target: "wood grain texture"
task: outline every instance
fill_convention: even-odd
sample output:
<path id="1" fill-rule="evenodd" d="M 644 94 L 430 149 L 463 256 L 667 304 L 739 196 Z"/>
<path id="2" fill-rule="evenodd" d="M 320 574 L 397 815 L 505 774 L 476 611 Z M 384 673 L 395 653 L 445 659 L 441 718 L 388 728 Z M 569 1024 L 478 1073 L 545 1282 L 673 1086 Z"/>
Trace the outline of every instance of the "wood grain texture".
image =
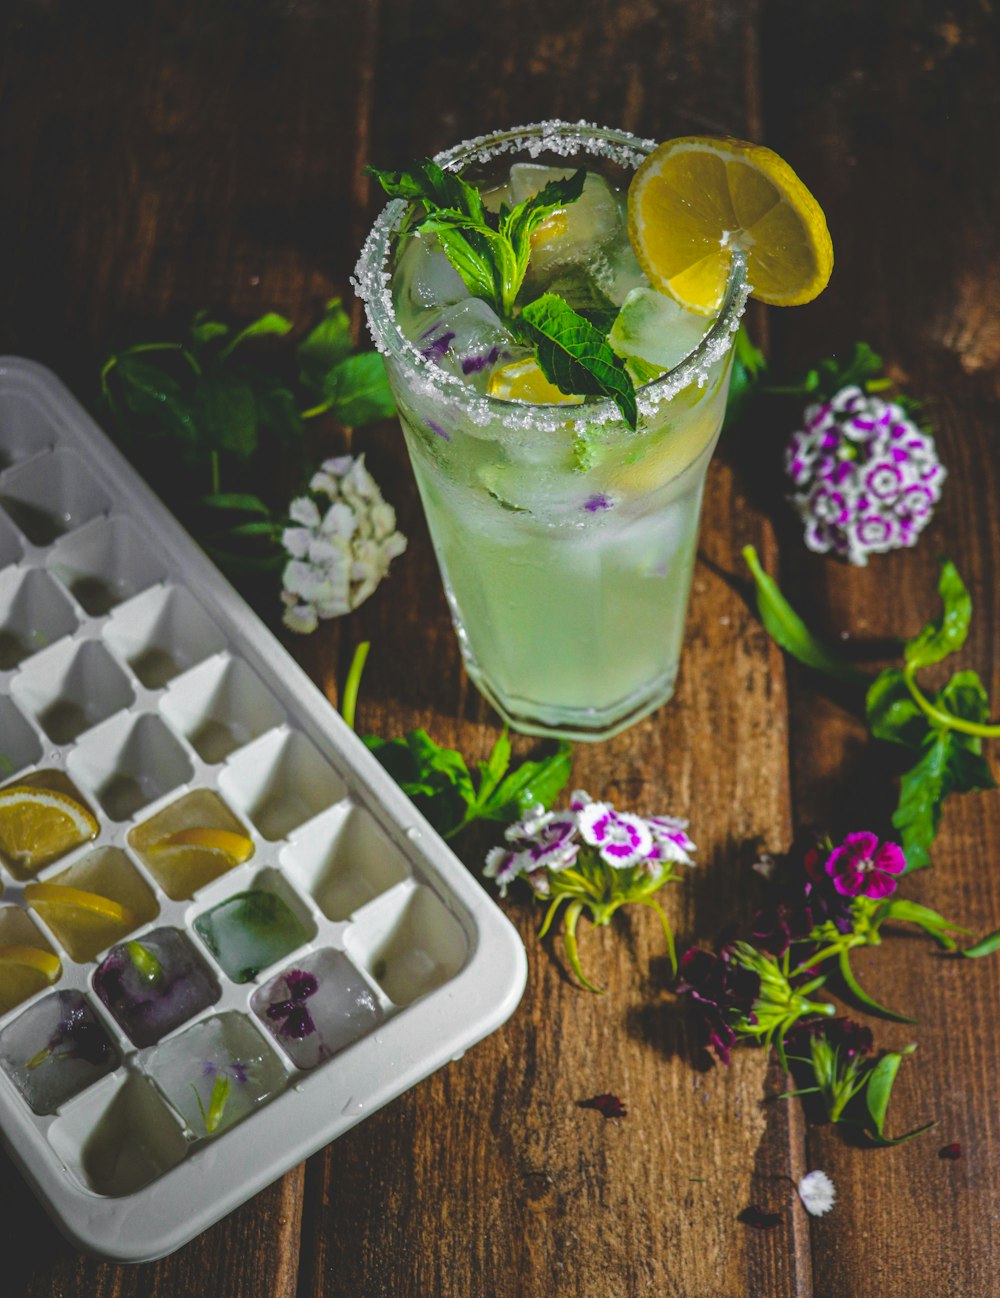
<path id="1" fill-rule="evenodd" d="M 940 518 L 920 549 L 853 572 L 805 554 L 772 484 L 746 468 L 773 444 L 725 446 L 710 472 L 684 661 L 675 701 L 611 743 L 575 748 L 574 783 L 635 810 L 690 815 L 700 864 L 666 899 L 681 948 L 745 917 L 754 892 L 748 867 L 755 851 L 787 848 L 795 825 L 814 820 L 841 830 L 891 810 L 892 770 L 841 706 L 781 659 L 748 607 L 739 548 L 750 541 L 817 625 L 861 641 L 916 630 L 934 604 L 935 550 L 954 556 L 977 602 L 965 655 L 1000 697 L 996 421 L 1000 348 L 996 173 L 982 159 L 997 108 L 996 27 L 989 6 L 886 2 L 875 16 L 860 0 L 497 0 L 488 7 L 450 0 L 186 0 L 82 9 L 68 0 L 15 0 L 0 12 L 0 348 L 42 360 L 92 404 L 99 360 L 112 344 L 183 322 L 198 305 L 245 315 L 273 307 L 304 322 L 329 295 L 342 293 L 377 198 L 361 171 L 367 160 L 389 167 L 493 127 L 550 116 L 581 117 L 659 137 L 711 131 L 763 138 L 796 165 L 827 207 L 839 259 L 831 291 L 806 311 L 769 316 L 775 362 L 795 365 L 867 336 L 931 406 L 951 473 Z M 126 1269 L 80 1257 L 62 1243 L 4 1161 L 4 1298 L 158 1298 L 193 1293 L 229 1298 L 851 1298 L 864 1295 L 991 1298 L 997 1243 L 997 1118 L 991 1087 L 1000 1059 L 989 1024 L 1000 992 L 996 962 L 941 961 L 922 941 L 893 939 L 863 967 L 891 1003 L 918 1005 L 920 1050 L 902 1074 L 891 1118 L 896 1130 L 939 1115 L 941 1132 L 894 1151 L 860 1150 L 826 1129 L 807 1130 L 799 1107 L 773 1101 L 783 1082 L 759 1051 L 738 1052 L 731 1070 L 706 1069 L 673 996 L 656 917 L 620 915 L 607 930 L 581 925 L 582 960 L 606 995 L 587 996 L 567 979 L 558 943 L 536 941 L 540 910 L 514 896 L 504 905 L 525 939 L 530 969 L 527 995 L 508 1025 L 167 1260 Z M 334 701 L 355 642 L 372 639 L 358 728 L 389 736 L 417 725 L 480 760 L 498 735 L 497 720 L 464 675 L 399 431 L 389 423 L 354 433 L 411 543 L 386 585 L 347 622 L 292 646 L 311 675 Z M 935 870 L 914 881 L 914 896 L 981 931 L 1000 924 L 1000 889 L 988 846 L 1000 837 L 1000 798 L 981 794 L 948 808 Z M 840 1201 L 829 1219 L 807 1220 L 789 1181 L 817 1164 L 836 1177 Z M 604 1090 L 622 1095 L 629 1117 L 609 1122 L 576 1102 Z M 777 1230 L 755 1232 L 737 1220 L 751 1202 L 782 1214 Z M 491 836 L 471 833 L 458 849 L 476 873 Z M 938 1160 L 939 1143 L 963 1141 L 963 1161 Z M 878 1028 L 885 1045 L 912 1039 L 907 1028 Z"/>

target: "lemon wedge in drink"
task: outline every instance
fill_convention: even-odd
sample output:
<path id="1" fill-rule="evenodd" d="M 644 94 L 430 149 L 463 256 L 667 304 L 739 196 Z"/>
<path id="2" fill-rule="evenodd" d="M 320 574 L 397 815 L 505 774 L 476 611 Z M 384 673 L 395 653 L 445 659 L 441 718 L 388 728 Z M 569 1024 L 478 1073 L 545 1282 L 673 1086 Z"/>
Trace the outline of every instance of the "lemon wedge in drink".
<path id="1" fill-rule="evenodd" d="M 49 861 L 94 838 L 98 832 L 98 823 L 89 810 L 65 793 L 24 785 L 10 787 L 0 791 L 0 854 L 7 858 L 15 873 L 31 874 Z"/>
<path id="2" fill-rule="evenodd" d="M 222 829 L 203 827 L 192 827 L 175 831 L 152 845 L 149 850 L 158 853 L 169 851 L 173 849 L 198 849 L 219 853 L 229 858 L 235 864 L 242 864 L 253 854 L 253 842 L 246 836 L 236 832 Z"/>
<path id="3" fill-rule="evenodd" d="M 488 395 L 499 399 L 537 404 L 558 404 L 577 405 L 582 403 L 583 397 L 564 394 L 557 386 L 549 382 L 533 357 L 512 362 L 497 368 L 491 374 L 487 390 Z"/>
<path id="4" fill-rule="evenodd" d="M 717 310 L 724 296 L 734 247 L 742 250 L 747 258 L 747 277 L 754 297 L 771 305 L 799 305 L 813 300 L 828 283 L 834 262 L 832 244 L 822 209 L 792 168 L 774 152 L 763 146 L 732 138 L 686 137 L 663 142 L 639 165 L 628 192 L 628 228 L 634 252 L 652 284 L 690 310 L 707 316 Z"/>

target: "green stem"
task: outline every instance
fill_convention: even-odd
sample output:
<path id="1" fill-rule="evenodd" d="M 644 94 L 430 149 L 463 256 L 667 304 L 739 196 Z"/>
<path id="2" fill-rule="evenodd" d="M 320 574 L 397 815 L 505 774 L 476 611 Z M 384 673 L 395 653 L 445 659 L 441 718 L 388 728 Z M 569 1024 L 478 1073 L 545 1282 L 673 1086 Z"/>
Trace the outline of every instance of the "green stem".
<path id="1" fill-rule="evenodd" d="M 360 682 L 370 648 L 370 641 L 362 641 L 357 646 L 354 652 L 345 684 L 341 712 L 344 720 L 351 729 L 355 729 L 355 716 Z"/>
<path id="2" fill-rule="evenodd" d="M 218 450 L 213 450 L 210 454 L 211 486 L 213 495 L 218 495 L 220 492 L 220 459 Z"/>
<path id="3" fill-rule="evenodd" d="M 1000 723 L 979 723 L 967 720 L 935 705 L 924 695 L 917 685 L 915 679 L 916 667 L 907 664 L 903 671 L 904 679 L 913 699 L 929 719 L 938 725 L 973 736 L 987 738 L 1000 738 Z"/>
<path id="4" fill-rule="evenodd" d="M 674 939 L 671 927 L 662 907 L 657 901 L 651 898 L 647 898 L 640 903 L 656 912 L 660 919 L 667 943 L 672 976 L 676 978 L 678 970 Z"/>
<path id="5" fill-rule="evenodd" d="M 590 982 L 583 973 L 579 957 L 576 938 L 576 928 L 584 903 L 581 899 L 577 899 L 570 903 L 566 913 L 564 932 L 564 946 L 568 960 L 572 969 L 582 986 L 597 994 L 603 994 L 602 990 Z"/>
<path id="6" fill-rule="evenodd" d="M 330 410 L 334 404 L 333 399 L 329 399 L 299 413 L 303 420 L 313 418 L 323 414 Z"/>

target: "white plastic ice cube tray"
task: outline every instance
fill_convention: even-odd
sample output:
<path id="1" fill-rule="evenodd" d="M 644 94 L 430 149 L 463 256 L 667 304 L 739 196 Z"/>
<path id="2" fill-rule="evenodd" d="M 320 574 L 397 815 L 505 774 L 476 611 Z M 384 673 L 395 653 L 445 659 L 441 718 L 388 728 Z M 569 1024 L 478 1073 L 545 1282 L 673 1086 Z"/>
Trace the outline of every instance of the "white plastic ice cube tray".
<path id="1" fill-rule="evenodd" d="M 0 1067 L 0 1118 L 4 1144 L 63 1232 L 77 1245 L 117 1261 L 148 1261 L 176 1249 L 296 1164 L 505 1022 L 521 997 L 526 973 L 524 949 L 510 924 L 324 698 L 54 376 L 36 363 L 0 358 L 0 751 L 4 786 L 43 770 L 62 770 L 80 790 L 101 823 L 98 838 L 37 873 L 45 882 L 100 848 L 117 848 L 149 893 L 145 920 L 130 937 L 165 926 L 183 930 L 212 970 L 220 988 L 219 1000 L 168 1035 L 228 1010 L 245 1016 L 284 1063 L 285 1087 L 236 1125 L 213 1138 L 197 1138 L 143 1072 L 149 1049 L 137 1050 L 91 987 L 98 960 L 77 963 L 35 911 L 24 912 L 23 886 L 1 865 L 0 942 L 25 942 L 27 916 L 63 964 L 58 983 L 0 1016 L 0 1054 L 4 1029 L 54 991 L 79 990 L 117 1048 L 121 1064 L 48 1115 L 35 1114 Z M 382 1009 L 381 1025 L 312 1071 L 298 1071 L 249 1008 L 252 993 L 277 973 L 326 948 L 347 954 Z M 255 854 L 186 900 L 171 898 L 128 844 L 129 831 L 195 788 L 217 792 L 245 826 Z M 279 892 L 313 935 L 307 944 L 245 985 L 230 981 L 193 928 L 196 917 L 255 880 Z M 115 1164 L 114 1140 L 129 1144 L 132 1182 L 149 1182 L 123 1195 L 101 1169 Z"/>

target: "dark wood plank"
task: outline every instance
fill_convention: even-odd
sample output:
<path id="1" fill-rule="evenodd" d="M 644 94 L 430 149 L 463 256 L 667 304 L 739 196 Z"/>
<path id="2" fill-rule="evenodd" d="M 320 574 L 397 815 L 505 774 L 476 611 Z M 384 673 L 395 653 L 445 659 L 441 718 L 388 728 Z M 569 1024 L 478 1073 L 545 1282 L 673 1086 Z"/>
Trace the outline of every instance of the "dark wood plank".
<path id="1" fill-rule="evenodd" d="M 995 16 L 986 6 L 895 3 L 879 6 L 774 2 L 766 6 L 764 71 L 766 136 L 814 185 L 828 212 L 839 259 L 825 298 L 800 315 L 773 320 L 774 356 L 804 363 L 862 336 L 885 354 L 911 394 L 926 399 L 949 474 L 940 512 L 916 550 L 873 560 L 868 570 L 855 571 L 805 552 L 792 526 L 782 525 L 782 570 L 787 586 L 823 629 L 863 640 L 913 634 L 936 609 L 936 553 L 952 556 L 973 592 L 974 626 L 960 663 L 979 671 L 996 704 L 999 690 L 997 417 L 1000 286 L 995 220 L 1000 198 L 996 168 L 987 163 L 999 107 Z M 927 942 L 896 938 L 858 963 L 883 1001 L 920 1016 L 915 1029 L 868 1020 L 884 1047 L 919 1041 L 919 1051 L 903 1070 L 891 1115 L 897 1133 L 936 1116 L 938 1131 L 895 1150 L 852 1149 L 828 1129 L 809 1134 L 808 1161 L 829 1171 L 839 1187 L 838 1209 L 811 1230 L 817 1298 L 848 1298 L 878 1292 L 983 1298 L 996 1292 L 998 1119 L 991 1089 L 1000 1058 L 992 1022 L 1000 988 L 997 962 L 943 961 Z M 844 830 L 875 822 L 893 806 L 892 759 L 802 671 L 792 671 L 793 788 L 796 817 Z M 907 893 L 981 933 L 998 926 L 1000 895 L 990 847 L 1000 832 L 1000 797 L 992 793 L 950 799 L 934 852 L 935 868 L 914 879 Z M 964 1149 L 961 1162 L 942 1161 L 938 1148 L 957 1139 Z"/>

